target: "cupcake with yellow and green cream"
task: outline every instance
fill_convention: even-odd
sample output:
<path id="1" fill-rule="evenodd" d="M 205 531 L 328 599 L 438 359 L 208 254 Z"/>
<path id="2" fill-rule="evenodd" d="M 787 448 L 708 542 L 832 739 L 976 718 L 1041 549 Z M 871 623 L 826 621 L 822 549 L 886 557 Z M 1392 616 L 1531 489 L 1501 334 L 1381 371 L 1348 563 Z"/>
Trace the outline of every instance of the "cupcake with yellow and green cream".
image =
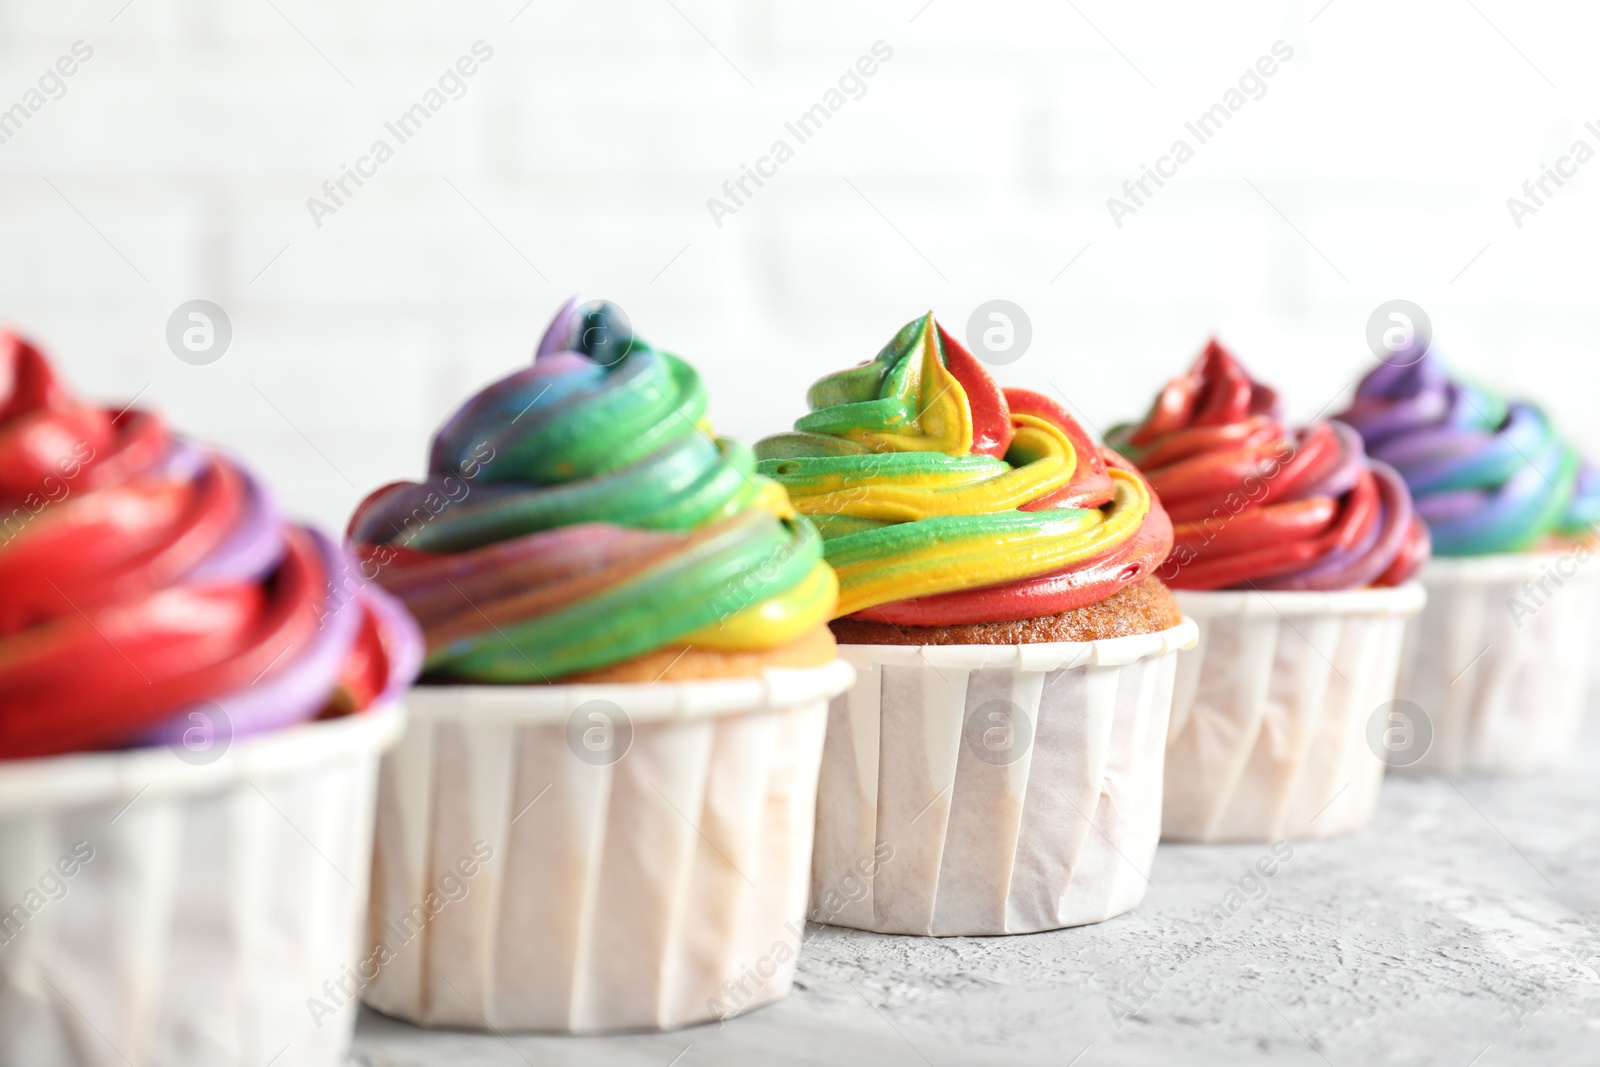
<path id="1" fill-rule="evenodd" d="M 1145 479 L 1120 455 L 1095 445 L 1061 403 L 1033 390 L 999 387 L 974 357 L 928 315 L 906 324 L 872 362 L 819 379 L 807 394 L 811 412 L 797 420 L 794 430 L 757 442 L 757 471 L 778 481 L 823 534 L 826 558 L 841 578 L 835 633 L 842 642 L 943 644 L 1086 640 L 1153 632 L 1178 624 L 1180 614 L 1154 572 L 1172 546 L 1172 525 Z"/>
<path id="2" fill-rule="evenodd" d="M 1159 835 L 1162 772 L 1178 650 L 1194 643 L 1195 630 L 1154 573 L 1172 546 L 1173 526 L 1145 479 L 1121 455 L 1096 445 L 1060 403 L 1036 391 L 998 387 L 977 359 L 927 315 L 904 326 L 873 360 L 818 380 L 794 429 L 757 443 L 757 471 L 785 485 L 798 511 L 815 522 L 841 587 L 832 629 L 858 681 L 831 706 L 820 778 L 810 917 L 817 921 L 887 933 L 942 936 L 1016 934 L 1102 921 L 1138 904 Z M 861 883 L 865 891 L 845 895 L 838 888 Z"/>

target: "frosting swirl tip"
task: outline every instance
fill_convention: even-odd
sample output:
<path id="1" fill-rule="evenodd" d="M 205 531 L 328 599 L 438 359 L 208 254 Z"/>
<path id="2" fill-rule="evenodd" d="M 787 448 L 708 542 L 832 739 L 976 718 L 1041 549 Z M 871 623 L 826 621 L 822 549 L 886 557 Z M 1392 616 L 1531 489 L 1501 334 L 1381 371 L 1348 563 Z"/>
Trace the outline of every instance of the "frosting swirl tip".
<path id="1" fill-rule="evenodd" d="M 711 433 L 702 379 L 686 361 L 639 338 L 620 307 L 574 299 L 561 306 L 535 347 L 533 364 L 486 387 L 448 418 L 435 437 L 425 481 L 384 485 L 358 506 L 348 532 L 384 582 L 420 618 L 428 640 L 427 669 L 436 677 L 481 682 L 544 682 L 622 662 L 665 647 L 761 651 L 791 642 L 826 620 L 838 592 L 814 526 L 794 513 L 781 487 L 757 474 L 750 449 Z"/>
<path id="2" fill-rule="evenodd" d="M 806 394 L 810 412 L 796 421 L 794 430 L 757 443 L 758 470 L 784 484 L 799 511 L 816 521 L 842 585 L 838 612 L 906 626 L 1006 621 L 1054 614 L 1100 600 L 1147 576 L 1171 546 L 1171 527 L 1142 476 L 1121 458 L 1096 446 L 1063 406 L 1036 392 L 1000 388 L 976 358 L 928 313 L 902 326 L 872 360 L 819 379 Z"/>
<path id="3" fill-rule="evenodd" d="M 1339 421 L 1329 421 L 1294 430 L 1284 423 L 1279 393 L 1254 379 L 1231 352 L 1213 337 L 1187 372 L 1166 384 L 1142 422 L 1112 428 L 1109 438 L 1143 469 L 1176 524 L 1174 551 L 1159 574 L 1170 586 L 1195 589 L 1248 588 L 1288 590 L 1338 590 L 1404 582 L 1428 555 L 1428 530 L 1416 516 L 1407 486 L 1389 466 L 1366 455 L 1359 435 Z"/>

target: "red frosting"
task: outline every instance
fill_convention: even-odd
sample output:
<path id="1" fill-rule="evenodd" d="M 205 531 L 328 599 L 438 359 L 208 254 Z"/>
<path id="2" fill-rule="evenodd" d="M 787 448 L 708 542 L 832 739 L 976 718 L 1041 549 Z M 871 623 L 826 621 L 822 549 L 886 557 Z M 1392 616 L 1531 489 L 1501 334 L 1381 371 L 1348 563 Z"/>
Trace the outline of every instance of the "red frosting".
<path id="1" fill-rule="evenodd" d="M 386 687 L 393 664 L 393 626 L 384 626 L 364 599 L 361 619 L 338 628 L 347 647 L 341 659 L 322 633 L 330 605 L 330 545 L 303 528 L 283 525 L 245 472 L 227 459 L 174 438 L 156 415 L 86 405 L 69 396 L 37 349 L 0 331 L 0 759 L 144 742 L 184 705 L 245 692 L 278 693 L 305 718 L 335 706 L 361 708 Z M 275 725 L 277 708 L 262 711 L 241 697 L 236 734 Z"/>
<path id="2" fill-rule="evenodd" d="M 973 430 L 972 453 L 1004 458 L 1014 434 L 1008 403 L 1011 391 L 1002 391 L 976 358 L 961 344 L 935 323 L 944 350 L 946 368 L 965 391 L 971 415 Z"/>
<path id="3" fill-rule="evenodd" d="M 1158 573 L 1165 582 L 1179 588 L 1210 589 L 1256 585 L 1278 589 L 1337 589 L 1396 584 L 1412 575 L 1429 555 L 1426 527 L 1414 514 L 1406 487 L 1390 468 L 1367 459 L 1353 430 L 1327 421 L 1299 431 L 1288 430 L 1279 417 L 1276 391 L 1253 380 L 1229 352 L 1212 340 L 1189 372 L 1167 384 L 1142 424 L 1112 434 L 1145 473 L 1175 524 L 1174 552 Z"/>
<path id="4" fill-rule="evenodd" d="M 1020 510 L 1033 511 L 1051 508 L 1098 508 L 1110 502 L 1113 496 L 1112 482 L 1107 472 L 1108 461 L 1114 466 L 1137 473 L 1131 466 L 1114 455 L 1108 456 L 1092 442 L 1081 426 L 1062 405 L 1039 393 L 1019 388 L 1009 388 L 1004 391 L 1012 413 L 1042 418 L 1059 426 L 1072 443 L 1077 457 L 1077 466 L 1072 479 L 1066 486 L 1021 506 Z"/>

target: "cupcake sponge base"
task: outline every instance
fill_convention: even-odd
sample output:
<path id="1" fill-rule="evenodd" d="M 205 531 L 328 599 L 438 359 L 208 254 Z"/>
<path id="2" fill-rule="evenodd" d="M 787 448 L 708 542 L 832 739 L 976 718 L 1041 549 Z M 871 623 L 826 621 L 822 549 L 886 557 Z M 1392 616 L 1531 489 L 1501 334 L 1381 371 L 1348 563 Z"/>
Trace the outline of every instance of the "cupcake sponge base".
<path id="1" fill-rule="evenodd" d="M 620 663 L 597 669 L 563 676 L 553 682 L 558 685 L 671 681 L 689 681 L 729 677 L 759 677 L 766 668 L 806 668 L 822 666 L 837 659 L 835 641 L 826 626 L 818 626 L 792 642 L 767 650 L 721 650 L 679 646 L 665 647 Z"/>
<path id="2" fill-rule="evenodd" d="M 1002 645 L 1056 642 L 1081 642 L 1160 632 L 1178 625 L 1183 617 L 1170 591 L 1157 578 L 1151 577 L 1094 604 L 1053 615 L 1010 621 L 933 627 L 903 626 L 848 617 L 834 620 L 829 626 L 840 644 L 923 645 L 997 644 Z"/>

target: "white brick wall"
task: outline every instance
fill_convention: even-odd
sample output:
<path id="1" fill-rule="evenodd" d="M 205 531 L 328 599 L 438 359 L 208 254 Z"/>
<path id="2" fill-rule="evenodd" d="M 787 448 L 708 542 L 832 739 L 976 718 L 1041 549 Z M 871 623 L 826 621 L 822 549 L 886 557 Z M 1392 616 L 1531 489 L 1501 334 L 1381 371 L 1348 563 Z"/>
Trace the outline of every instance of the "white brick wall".
<path id="1" fill-rule="evenodd" d="M 46 343 L 85 393 L 155 405 L 193 433 L 223 442 L 266 471 L 294 511 L 339 525 L 362 491 L 420 470 L 429 431 L 467 392 L 522 362 L 552 309 L 575 289 L 619 300 L 645 335 L 693 359 L 709 379 L 718 427 L 747 439 L 789 424 L 810 379 L 873 353 L 901 322 L 930 306 L 958 333 L 979 301 L 1007 297 L 1031 312 L 1035 346 L 1002 380 L 1062 388 L 1097 426 L 1134 414 L 1215 330 L 1310 416 L 1365 367 L 1364 321 L 1379 301 L 1405 296 L 1431 311 L 1440 345 L 1474 374 L 1539 395 L 1596 452 L 1596 161 L 1518 231 L 1504 200 L 1554 158 L 1600 114 L 1600 76 L 1585 51 L 1597 19 L 1586 5 L 1436 0 L 1397 7 L 1364 0 L 1226 4 L 933 0 L 876 4 L 654 0 L 421 3 L 178 0 L 0 0 L 0 108 L 8 107 L 77 39 L 96 54 L 0 151 L 0 316 Z M 1119 231 L 1104 205 L 1279 38 L 1296 54 L 1229 126 Z M 496 50 L 467 88 L 319 231 L 304 205 L 479 38 Z M 719 230 L 704 205 L 879 38 L 895 55 L 814 139 Z M 221 303 L 234 321 L 234 346 L 218 364 L 189 367 L 166 350 L 163 326 L 176 304 L 198 296 Z M 916 247 L 911 249 L 846 182 L 848 178 Z M 1282 211 L 1339 273 L 1278 216 L 1246 179 Z"/>

